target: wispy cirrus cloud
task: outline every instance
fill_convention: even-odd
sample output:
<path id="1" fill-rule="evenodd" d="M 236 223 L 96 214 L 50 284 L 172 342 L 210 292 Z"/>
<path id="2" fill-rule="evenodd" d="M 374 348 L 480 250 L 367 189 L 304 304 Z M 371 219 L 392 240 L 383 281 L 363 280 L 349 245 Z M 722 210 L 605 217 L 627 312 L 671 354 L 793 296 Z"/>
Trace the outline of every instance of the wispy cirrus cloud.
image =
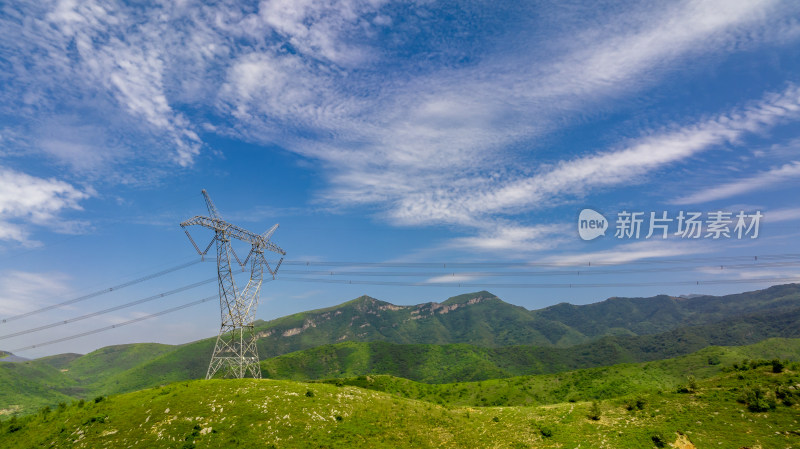
<path id="1" fill-rule="evenodd" d="M 89 122 L 96 128 L 101 124 L 113 134 L 139 137 L 124 142 L 129 151 L 112 153 L 127 160 L 139 158 L 163 158 L 165 147 L 177 165 L 190 166 L 202 143 L 188 118 L 171 104 L 168 98 L 171 82 L 168 61 L 173 61 L 174 47 L 181 34 L 169 28 L 169 19 L 177 19 L 161 9 L 139 9 L 108 1 L 78 2 L 59 0 L 32 4 L 8 6 L 2 13 L 3 54 L 11 68 L 4 78 L 8 85 L 3 90 L 5 103 L 3 113 L 10 115 L 29 134 L 53 120 L 65 127 L 65 117 L 82 117 L 72 131 L 65 129 L 53 139 L 29 141 L 25 143 L 70 164 L 79 171 L 93 167 L 102 159 L 105 164 L 120 162 L 105 156 L 116 137 L 110 136 L 89 145 L 69 141 Z M 136 147 L 142 136 L 160 143 L 157 152 Z"/>
<path id="2" fill-rule="evenodd" d="M 800 219 L 800 208 L 785 208 L 781 209 L 771 209 L 765 212 L 764 221 L 768 223 L 773 223 L 785 221 L 796 220 Z"/>
<path id="3" fill-rule="evenodd" d="M 528 226 L 505 222 L 495 223 L 488 222 L 474 236 L 453 238 L 444 245 L 448 248 L 466 251 L 476 251 L 495 254 L 499 253 L 512 254 L 522 254 L 552 249 L 563 243 L 572 239 L 572 226 L 561 224 L 552 224 Z"/>
<path id="4" fill-rule="evenodd" d="M 676 199 L 671 202 L 674 204 L 699 204 L 732 197 L 738 195 L 755 191 L 764 190 L 778 186 L 782 186 L 786 181 L 796 181 L 800 180 L 800 162 L 794 161 L 773 169 L 759 173 L 755 175 L 738 181 L 727 183 L 685 196 Z"/>
<path id="5" fill-rule="evenodd" d="M 696 241 L 675 243 L 675 242 L 645 240 L 622 244 L 612 249 L 608 250 L 551 256 L 543 258 L 544 262 L 567 265 L 610 265 L 627 264 L 642 260 L 676 257 L 707 253 L 711 251 L 708 246 Z"/>
<path id="6" fill-rule="evenodd" d="M 448 275 L 444 275 L 432 277 L 423 282 L 431 284 L 452 283 L 470 282 L 481 278 L 480 277 L 468 275 L 454 274 L 450 274 Z"/>
<path id="7" fill-rule="evenodd" d="M 734 143 L 747 133 L 763 131 L 777 124 L 797 119 L 800 114 L 800 88 L 791 86 L 782 92 L 767 95 L 764 99 L 747 107 L 725 113 L 699 123 L 677 128 L 634 140 L 621 149 L 596 153 L 561 162 L 532 176 L 513 179 L 492 178 L 472 179 L 465 183 L 457 181 L 446 187 L 407 194 L 400 197 L 388 215 L 399 222 L 411 224 L 453 222 L 469 225 L 490 214 L 511 213 L 555 205 L 572 198 L 581 197 L 594 190 L 637 182 L 641 176 L 670 164 L 674 164 L 725 143 Z"/>
<path id="8" fill-rule="evenodd" d="M 190 166 L 204 148 L 200 131 L 280 146 L 319 164 L 328 184 L 317 195 L 321 202 L 339 207 L 370 207 L 393 225 L 457 225 L 477 235 L 459 242 L 466 246 L 498 248 L 520 242 L 533 249 L 532 229 L 513 223 L 514 215 L 622 184 L 625 177 L 639 176 L 681 161 L 754 130 L 769 128 L 778 117 L 788 118 L 796 104 L 794 87 L 745 109 L 606 148 L 570 151 L 568 158 L 552 151 L 540 158 L 538 140 L 564 128 L 598 105 L 608 109 L 608 100 L 628 100 L 671 73 L 706 55 L 724 55 L 794 36 L 786 11 L 798 9 L 782 1 L 684 1 L 658 5 L 632 4 L 624 10 L 538 6 L 536 11 L 509 12 L 527 21 L 512 32 L 522 35 L 511 44 L 503 32 L 488 33 L 465 45 L 451 36 L 471 37 L 471 21 L 491 20 L 463 5 L 453 20 L 432 22 L 447 4 L 357 0 L 296 1 L 276 0 L 244 5 L 223 1 L 211 5 L 193 1 L 137 6 L 102 0 L 80 2 L 57 0 L 6 8 L 1 34 L 12 70 L 0 79 L 5 82 L 6 115 L 21 110 L 27 119 L 62 124 L 51 136 L 29 144 L 79 170 L 127 160 L 161 160 L 166 153 L 176 166 Z M 79 110 L 88 103 L 93 115 L 111 130 L 76 139 L 82 123 L 64 119 L 61 109 Z M 131 136 L 146 136 L 153 150 L 130 149 Z M 565 27 L 548 28 L 547 15 L 558 14 Z M 471 44 L 482 45 L 483 53 L 470 54 Z M 524 167 L 516 164 L 520 153 L 528 156 Z M 110 158 L 103 147 L 115 148 Z M 546 38 L 535 33 L 547 28 Z"/>
<path id="9" fill-rule="evenodd" d="M 1 319 L 16 314 L 23 313 L 50 303 L 53 299 L 67 296 L 72 291 L 68 284 L 68 279 L 65 275 L 58 273 L 41 273 L 17 271 L 6 271 L 0 278 L 0 309 L 2 313 Z"/>
<path id="10" fill-rule="evenodd" d="M 774 13 L 775 2 L 739 3 L 712 18 L 699 12 L 721 6 L 712 2 L 686 2 L 651 15 L 639 14 L 637 26 L 617 34 L 596 28 L 577 35 L 563 56 L 547 58 L 532 71 L 510 69 L 506 61 L 491 60 L 474 68 L 445 70 L 403 83 L 379 93 L 377 102 L 386 112 L 370 109 L 364 113 L 357 102 L 332 101 L 328 109 L 355 116 L 347 123 L 329 123 L 337 141 L 291 142 L 289 148 L 329 164 L 332 188 L 321 195 L 324 200 L 345 205 L 375 204 L 382 209 L 384 218 L 397 225 L 453 224 L 478 228 L 488 214 L 511 214 L 553 204 L 568 196 L 586 195 L 595 189 L 627 183 L 634 177 L 682 160 L 726 142 L 731 142 L 749 130 L 768 128 L 775 120 L 790 118 L 797 103 L 795 87 L 768 97 L 749 108 L 721 114 L 716 118 L 642 138 L 620 151 L 598 150 L 583 157 L 516 170 L 511 168 L 514 154 L 505 150 L 556 128 L 552 122 L 608 96 L 623 96 L 637 91 L 658 77 L 665 64 L 724 48 L 755 44 L 748 30 L 761 27 L 765 16 Z M 527 67 L 524 56 L 514 60 L 515 67 Z M 532 177 L 525 171 L 539 172 Z"/>

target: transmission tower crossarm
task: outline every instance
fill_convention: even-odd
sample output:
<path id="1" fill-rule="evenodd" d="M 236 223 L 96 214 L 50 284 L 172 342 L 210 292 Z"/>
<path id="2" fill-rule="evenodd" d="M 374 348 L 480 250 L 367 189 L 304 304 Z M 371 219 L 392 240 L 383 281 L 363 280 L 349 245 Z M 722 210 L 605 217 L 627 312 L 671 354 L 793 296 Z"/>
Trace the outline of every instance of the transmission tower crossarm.
<path id="1" fill-rule="evenodd" d="M 179 224 L 183 227 L 196 225 L 212 229 L 216 231 L 224 232 L 230 237 L 243 241 L 260 248 L 285 255 L 285 251 L 273 243 L 263 236 L 244 229 L 219 218 L 214 218 L 199 216 L 194 217 Z"/>

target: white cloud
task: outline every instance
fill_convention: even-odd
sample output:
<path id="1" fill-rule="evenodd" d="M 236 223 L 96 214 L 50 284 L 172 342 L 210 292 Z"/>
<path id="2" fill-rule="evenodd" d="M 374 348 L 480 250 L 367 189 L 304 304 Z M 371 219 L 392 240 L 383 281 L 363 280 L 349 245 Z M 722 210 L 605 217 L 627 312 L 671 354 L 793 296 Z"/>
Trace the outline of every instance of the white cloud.
<path id="1" fill-rule="evenodd" d="M 49 31 L 56 30 L 61 34 L 54 39 L 75 45 L 81 74 L 86 81 L 104 86 L 122 106 L 133 116 L 143 119 L 153 127 L 169 136 L 170 144 L 176 151 L 176 162 L 183 166 L 190 165 L 199 151 L 200 140 L 185 117 L 171 107 L 167 98 L 164 79 L 166 52 L 159 38 L 165 34 L 164 29 L 167 24 L 161 16 L 150 16 L 144 24 L 136 24 L 137 19 L 127 15 L 123 9 L 101 2 L 77 2 L 70 0 L 61 0 L 45 18 Z"/>
<path id="2" fill-rule="evenodd" d="M 673 200 L 673 204 L 700 204 L 760 190 L 764 190 L 784 185 L 786 181 L 797 181 L 800 176 L 800 162 L 795 161 L 781 166 L 738 181 L 723 184 Z"/>
<path id="3" fill-rule="evenodd" d="M 565 45 L 564 54 L 534 61 L 515 55 L 513 63 L 499 57 L 465 69 L 443 69 L 415 79 L 391 83 L 373 93 L 371 106 L 365 106 L 347 92 L 332 87 L 348 82 L 346 77 L 313 70 L 309 64 L 287 79 L 299 86 L 314 86 L 319 96 L 303 95 L 317 100 L 285 113 L 279 108 L 267 108 L 275 114 L 287 116 L 320 132 L 311 140 L 286 139 L 287 148 L 326 163 L 333 187 L 322 194 L 322 201 L 344 205 L 378 205 L 389 222 L 408 225 L 451 224 L 478 228 L 487 214 L 513 214 L 563 201 L 564 197 L 580 197 L 600 188 L 630 183 L 636 177 L 737 139 L 749 131 L 763 130 L 796 113 L 798 90 L 792 87 L 749 107 L 689 126 L 642 138 L 622 150 L 600 152 L 550 165 L 513 168 L 514 155 L 504 149 L 545 133 L 567 112 L 590 107 L 598 99 L 629 94 L 652 82 L 670 62 L 725 48 L 748 44 L 757 39 L 750 31 L 760 28 L 774 11 L 774 2 L 736 2 L 723 8 L 720 2 L 683 2 L 659 11 L 640 12 L 629 32 L 617 23 L 569 36 L 574 44 Z M 327 133 L 336 140 L 319 139 Z M 337 111 L 325 120 L 325 111 Z M 720 8 L 719 14 L 705 14 Z"/>
<path id="4" fill-rule="evenodd" d="M 67 279 L 65 275 L 58 273 L 39 273 L 16 271 L 6 271 L 0 278 L 0 308 L 3 312 L 1 319 L 9 316 L 27 312 L 52 303 L 54 299 L 61 298 L 68 296 L 71 290 L 67 283 Z"/>
<path id="5" fill-rule="evenodd" d="M 800 281 L 800 276 L 795 269 L 781 269 L 759 268 L 757 264 L 746 268 L 732 268 L 726 267 L 723 269 L 711 267 L 706 267 L 698 268 L 696 271 L 704 274 L 729 278 L 732 275 L 741 279 L 751 279 L 768 278 L 785 279 L 781 282 L 793 282 Z"/>
<path id="6" fill-rule="evenodd" d="M 30 223 L 46 227 L 62 232 L 76 232 L 82 223 L 60 219 L 59 215 L 62 211 L 71 209 L 76 210 L 82 209 L 79 202 L 90 197 L 90 192 L 82 191 L 63 181 L 35 177 L 27 174 L 7 169 L 0 168 L 0 230 L 0 240 L 10 240 L 28 244 L 33 243 L 28 240 L 29 233 L 25 224 Z"/>
<path id="7" fill-rule="evenodd" d="M 202 144 L 192 125 L 182 112 L 177 111 L 170 96 L 178 97 L 172 83 L 181 84 L 172 75 L 175 68 L 168 64 L 181 62 L 190 75 L 186 79 L 195 81 L 192 70 L 198 66 L 186 63 L 188 58 L 202 58 L 205 43 L 200 39 L 189 39 L 169 23 L 182 18 L 177 8 L 129 8 L 124 5 L 101 0 L 81 2 L 66 0 L 57 0 L 31 4 L 18 4 L 5 10 L 2 19 L 4 54 L 11 62 L 12 72 L 2 92 L 5 112 L 24 119 L 18 126 L 27 134 L 35 134 L 40 124 L 59 119 L 58 115 L 82 116 L 106 128 L 109 134 L 104 141 L 87 145 L 85 139 L 75 143 L 75 132 L 68 132 L 73 139 L 42 139 L 33 145 L 65 161 L 78 171 L 97 168 L 98 163 L 111 164 L 135 157 L 140 160 L 157 159 L 163 161 L 168 154 L 174 163 L 183 166 L 191 165 Z M 125 135 L 123 147 L 137 150 L 113 155 L 126 157 L 122 160 L 107 156 L 108 141 L 112 141 Z M 204 28 L 198 26 L 190 33 L 194 37 L 203 35 Z M 140 144 L 144 140 L 157 142 L 152 149 Z"/>
<path id="8" fill-rule="evenodd" d="M 402 41 L 409 38 L 429 56 L 448 50 L 447 43 L 423 40 L 435 4 L 395 4 L 383 0 L 264 1 L 251 8 L 224 2 L 208 5 L 190 1 L 140 8 L 100 0 L 81 2 L 62 0 L 19 9 L 17 15 L 32 20 L 9 20 L 2 37 L 19 34 L 14 77 L 8 77 L 12 93 L 26 92 L 23 103 L 38 115 L 49 103 L 84 104 L 88 98 L 101 97 L 102 115 L 114 104 L 160 143 L 150 157 L 157 158 L 168 150 L 178 165 L 191 165 L 203 145 L 197 129 L 281 146 L 319 163 L 330 184 L 320 195 L 321 201 L 339 206 L 374 205 L 394 224 L 454 224 L 475 229 L 480 235 L 460 241 L 464 245 L 501 248 L 516 240 L 533 249 L 535 244 L 518 235 L 524 228 L 491 231 L 481 224 L 489 214 L 514 214 L 589 193 L 595 188 L 622 185 L 627 179 L 685 159 L 750 131 L 765 129 L 797 105 L 791 89 L 735 115 L 723 115 L 700 124 L 647 137 L 617 151 L 575 152 L 586 156 L 517 168 L 515 153 L 608 99 L 629 98 L 674 70 L 702 56 L 735 51 L 777 38 L 764 30 L 787 29 L 785 10 L 792 6 L 773 1 L 692 1 L 635 7 L 622 12 L 580 10 L 571 26 L 549 36 L 525 35 L 524 43 L 534 36 L 540 47 L 506 53 L 507 35 L 492 36 L 495 49 L 465 63 L 444 64 L 419 60 L 390 60 L 393 52 L 408 51 Z M 39 147 L 77 167 L 111 163 L 115 158 L 93 155 L 105 138 L 85 139 L 42 139 Z M 395 26 L 401 12 L 406 36 Z M 120 159 L 143 156 L 122 150 Z"/>
<path id="9" fill-rule="evenodd" d="M 458 283 L 472 281 L 480 278 L 478 277 L 467 275 L 462 275 L 452 274 L 450 275 L 445 275 L 433 277 L 426 280 L 425 283 Z"/>
<path id="10" fill-rule="evenodd" d="M 764 212 L 764 216 L 763 220 L 767 223 L 774 223 L 778 222 L 796 220 L 800 219 L 800 208 L 785 208 L 783 209 L 771 209 Z"/>
<path id="11" fill-rule="evenodd" d="M 800 88 L 792 86 L 777 94 L 769 94 L 765 99 L 742 110 L 723 114 L 697 124 L 642 138 L 619 150 L 602 152 L 561 162 L 537 175 L 512 179 L 493 178 L 471 179 L 467 182 L 454 182 L 449 186 L 401 195 L 389 216 L 399 222 L 413 224 L 447 222 L 470 224 L 483 215 L 501 213 L 510 213 L 549 206 L 576 197 L 581 197 L 598 188 L 639 183 L 639 177 L 668 164 L 673 164 L 714 148 L 726 142 L 734 143 L 748 132 L 759 132 L 788 120 L 796 120 L 800 112 Z"/>
<path id="12" fill-rule="evenodd" d="M 568 265 L 586 265 L 586 266 L 627 264 L 641 260 L 664 258 L 706 253 L 711 250 L 708 246 L 696 241 L 685 242 L 657 241 L 644 240 L 620 245 L 612 249 L 607 250 L 545 257 L 542 261 L 550 263 Z"/>
<path id="13" fill-rule="evenodd" d="M 339 64 L 348 65 L 356 65 L 365 57 L 366 49 L 346 41 L 344 34 L 349 30 L 360 25 L 365 15 L 379 10 L 385 0 L 269 0 L 261 3 L 258 14 L 249 18 L 245 23 L 251 26 L 248 31 L 263 36 L 265 26 L 281 34 L 287 42 L 295 47 L 299 52 Z"/>
<path id="14" fill-rule="evenodd" d="M 500 223 L 494 226 L 488 226 L 483 229 L 476 236 L 453 238 L 445 245 L 449 248 L 475 252 L 508 253 L 534 252 L 552 248 L 567 240 L 566 235 L 571 232 L 573 227 L 561 224 L 526 226 L 507 223 Z"/>
<path id="15" fill-rule="evenodd" d="M 634 85 L 650 81 L 654 71 L 678 59 L 691 55 L 698 55 L 726 47 L 747 45 L 757 37 L 754 28 L 759 30 L 769 15 L 777 12 L 778 0 L 754 1 L 711 0 L 674 2 L 657 5 L 648 4 L 646 11 L 634 9 L 625 12 L 630 18 L 618 18 L 601 28 L 593 27 L 577 32 L 568 45 L 569 54 L 554 64 L 542 90 L 554 95 L 592 94 L 598 92 L 628 90 Z"/>

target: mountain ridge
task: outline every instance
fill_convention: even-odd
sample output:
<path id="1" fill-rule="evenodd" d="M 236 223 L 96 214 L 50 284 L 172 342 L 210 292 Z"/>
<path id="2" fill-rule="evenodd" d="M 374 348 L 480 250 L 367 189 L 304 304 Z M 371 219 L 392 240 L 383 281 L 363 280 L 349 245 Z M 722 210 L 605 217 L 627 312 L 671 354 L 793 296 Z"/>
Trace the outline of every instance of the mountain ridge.
<path id="1" fill-rule="evenodd" d="M 428 302 L 410 306 L 399 306 L 364 295 L 336 306 L 299 313 L 256 324 L 258 351 L 263 361 L 279 356 L 342 342 L 384 344 L 381 361 L 392 366 L 402 366 L 407 357 L 414 357 L 412 345 L 452 345 L 447 347 L 424 349 L 434 360 L 446 360 L 447 351 L 461 351 L 474 365 L 464 364 L 449 373 L 452 379 L 503 377 L 532 372 L 519 371 L 519 366 L 551 365 L 551 370 L 566 370 L 611 363 L 653 360 L 681 355 L 712 345 L 751 344 L 770 337 L 800 337 L 800 308 L 789 308 L 800 303 L 800 284 L 789 284 L 734 295 L 685 299 L 663 295 L 647 298 L 615 298 L 584 306 L 561 304 L 531 311 L 506 302 L 486 291 L 455 296 L 439 303 Z M 204 377 L 215 339 L 211 337 L 182 345 L 134 344 L 103 348 L 86 355 L 62 354 L 20 364 L 0 364 L 0 377 L 14 374 L 28 376 L 15 392 L 0 388 L 0 406 L 27 401 L 42 405 L 95 392 L 125 392 L 169 382 Z M 369 373 L 350 369 L 346 358 L 339 361 L 348 373 Z M 493 351 L 494 359 L 486 359 L 486 351 Z M 331 368 L 319 367 L 320 372 L 333 372 Z"/>

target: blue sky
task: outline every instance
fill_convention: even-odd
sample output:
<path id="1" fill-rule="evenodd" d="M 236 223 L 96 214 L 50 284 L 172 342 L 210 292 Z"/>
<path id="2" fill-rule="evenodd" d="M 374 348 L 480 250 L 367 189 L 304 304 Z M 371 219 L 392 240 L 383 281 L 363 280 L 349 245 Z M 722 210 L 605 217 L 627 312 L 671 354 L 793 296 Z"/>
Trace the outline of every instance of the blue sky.
<path id="1" fill-rule="evenodd" d="M 289 253 L 278 280 L 264 285 L 258 316 L 264 319 L 338 303 L 366 294 L 398 304 L 420 303 L 486 288 L 511 303 L 534 309 L 559 302 L 588 303 L 614 296 L 735 292 L 767 287 L 773 279 L 795 279 L 798 268 L 787 255 L 798 254 L 800 150 L 800 7 L 796 1 L 556 2 L 394 2 L 379 0 L 300 0 L 204 3 L 187 0 L 171 2 L 60 1 L 6 2 L 0 8 L 0 319 L 47 306 L 192 260 L 194 251 L 177 223 L 205 211 L 200 189 L 207 189 L 225 218 L 259 233 L 280 221 L 273 240 Z M 31 357 L 62 352 L 86 352 L 104 345 L 140 341 L 179 343 L 217 334 L 219 307 L 212 301 L 183 311 L 91 336 L 19 353 Z M 674 222 L 668 239 L 615 237 L 612 226 L 622 212 L 665 213 L 674 220 L 680 211 L 762 214 L 758 238 L 676 238 Z M 215 276 L 215 264 L 207 262 L 58 310 L 0 325 L 3 335 L 128 302 Z M 0 348 L 13 349 L 132 319 L 216 293 L 213 283 L 155 301 L 45 331 L 0 340 Z M 612 225 L 606 235 L 588 242 L 578 238 L 577 216 L 585 207 L 601 212 Z M 384 263 L 390 266 L 324 266 L 335 261 Z M 563 265 L 551 268 L 490 265 L 531 262 Z M 367 281 L 384 285 L 320 283 L 308 279 Z M 491 287 L 508 284 L 560 284 L 549 288 Z M 573 283 L 599 286 L 567 288 Z M 197 240 L 211 237 L 196 230 Z"/>

